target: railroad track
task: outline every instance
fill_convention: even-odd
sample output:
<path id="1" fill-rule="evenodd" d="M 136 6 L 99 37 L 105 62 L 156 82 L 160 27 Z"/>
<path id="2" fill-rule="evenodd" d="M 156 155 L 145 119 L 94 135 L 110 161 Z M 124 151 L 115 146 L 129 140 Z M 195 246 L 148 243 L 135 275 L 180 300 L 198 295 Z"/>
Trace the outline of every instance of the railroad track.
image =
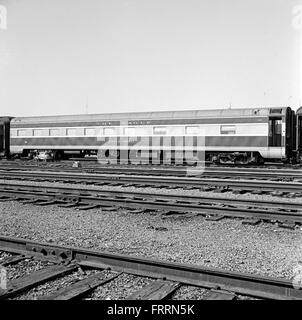
<path id="1" fill-rule="evenodd" d="M 170 177 L 162 176 L 158 177 L 154 176 L 127 175 L 113 174 L 96 174 L 68 172 L 22 171 L 8 171 L 0 169 L 0 175 L 4 179 L 57 182 L 70 183 L 92 184 L 99 185 L 113 185 L 141 187 L 154 187 L 169 188 L 200 189 L 203 191 L 215 191 L 223 193 L 227 191 L 244 194 L 242 193 L 252 192 L 256 194 L 263 194 L 268 193 L 279 196 L 299 197 L 302 196 L 302 182 L 291 182 L 269 181 L 242 179 L 224 179 L 197 177 Z"/>
<path id="2" fill-rule="evenodd" d="M 172 298 L 185 287 L 194 290 L 203 290 L 200 299 L 209 300 L 231 300 L 249 297 L 261 299 L 290 300 L 302 300 L 302 291 L 294 287 L 292 281 L 209 268 L 203 268 L 193 265 L 187 265 L 153 260 L 146 258 L 94 251 L 88 249 L 69 247 L 17 238 L 12 238 L 0 236 L 0 258 L 1 268 L 5 268 L 8 275 L 5 288 L 0 289 L 0 299 L 14 299 L 23 296 L 34 299 L 53 300 L 62 300 L 79 299 L 93 296 L 95 291 L 101 291 L 105 286 L 113 283 L 122 277 L 129 277 L 133 280 L 139 278 L 142 284 L 137 289 L 134 285 L 131 291 L 123 297 L 128 300 L 159 300 Z M 18 264 L 35 260 L 43 262 L 43 267 L 26 275 L 9 279 L 10 269 L 13 265 L 18 270 Z M 67 281 L 58 282 L 58 280 L 78 271 L 79 269 L 84 277 L 75 279 L 66 285 Z M 44 284 L 48 284 L 48 290 L 43 289 Z M 107 288 L 107 297 L 111 295 Z"/>
<path id="3" fill-rule="evenodd" d="M 244 219 L 243 223 L 251 224 L 255 225 L 262 221 L 270 221 L 279 222 L 282 227 L 295 228 L 295 224 L 302 225 L 302 214 L 301 203 L 277 202 L 250 200 L 230 199 L 218 197 L 182 196 L 174 194 L 163 194 L 153 193 L 131 192 L 107 190 L 96 190 L 91 188 L 58 186 L 51 186 L 41 184 L 37 185 L 18 183 L 4 183 L 0 185 L 0 201 L 10 201 L 17 200 L 23 203 L 31 203 L 42 206 L 49 205 L 58 205 L 62 207 L 76 208 L 79 210 L 87 210 L 101 207 L 104 211 L 108 210 L 112 211 L 118 208 L 125 208 L 130 210 L 134 213 L 140 213 L 148 211 L 157 211 L 165 218 L 174 217 L 172 218 L 189 217 L 200 215 L 204 216 L 210 220 L 220 220 L 226 217 L 234 217 Z"/>
<path id="4" fill-rule="evenodd" d="M 175 169 L 180 168 L 184 166 L 183 164 L 150 164 L 138 161 L 136 164 L 135 160 L 133 163 L 108 163 L 110 162 L 105 160 L 98 161 L 97 157 L 92 158 L 71 158 L 67 160 L 51 161 L 46 162 L 44 161 L 31 160 L 26 158 L 20 159 L 8 159 L 0 158 L 0 163 L 6 165 L 18 165 L 22 166 L 27 165 L 59 165 L 63 166 L 65 165 L 69 166 L 76 161 L 79 162 L 85 166 L 94 168 L 103 165 L 111 167 L 115 167 L 119 166 L 124 167 L 126 166 L 131 167 L 157 168 L 170 168 Z M 215 167 L 230 169 L 236 168 L 259 169 L 282 169 L 297 170 L 302 169 L 302 165 L 298 163 L 296 164 L 291 164 L 279 162 L 266 162 L 263 164 L 253 164 L 231 163 L 225 163 L 215 164 L 209 161 L 205 161 L 205 165 L 208 167 L 217 168 Z"/>
<path id="5" fill-rule="evenodd" d="M 0 170 L 11 171 L 21 170 L 32 171 L 37 170 L 42 171 L 59 172 L 57 171 L 79 173 L 114 174 L 134 175 L 167 176 L 184 177 L 194 175 L 205 178 L 209 177 L 214 178 L 236 178 L 263 179 L 267 180 L 270 179 L 280 181 L 291 181 L 302 180 L 302 169 L 296 169 L 292 170 L 286 169 L 274 169 L 252 168 L 241 168 L 219 167 L 205 167 L 204 170 L 198 170 L 198 167 L 159 167 L 149 166 L 145 167 L 140 165 L 136 166 L 117 166 L 119 165 L 111 166 L 85 166 L 77 168 L 77 167 L 74 168 L 69 165 L 57 163 L 55 164 L 46 164 L 42 165 L 38 164 L 34 165 L 29 164 L 7 165 L 0 163 Z"/>

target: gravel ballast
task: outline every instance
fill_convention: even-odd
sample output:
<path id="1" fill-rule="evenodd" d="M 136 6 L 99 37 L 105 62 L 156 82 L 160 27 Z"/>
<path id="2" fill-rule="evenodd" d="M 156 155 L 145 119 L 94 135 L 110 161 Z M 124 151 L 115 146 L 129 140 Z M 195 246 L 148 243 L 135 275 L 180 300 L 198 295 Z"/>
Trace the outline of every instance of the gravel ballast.
<path id="1" fill-rule="evenodd" d="M 199 265 L 203 267 L 211 267 L 223 269 L 291 279 L 293 275 L 293 270 L 298 264 L 302 264 L 302 233 L 300 229 L 291 230 L 279 228 L 275 225 L 266 223 L 255 226 L 243 225 L 241 220 L 231 219 L 225 219 L 217 222 L 205 220 L 202 216 L 178 219 L 170 218 L 163 219 L 160 215 L 150 212 L 135 214 L 128 210 L 106 211 L 99 209 L 94 209 L 82 212 L 72 208 L 61 208 L 54 205 L 42 207 L 11 201 L 7 202 L 0 202 L 0 235 L 27 238 L 32 240 L 43 241 L 53 243 L 146 257 L 162 260 Z"/>
<path id="2" fill-rule="evenodd" d="M 44 261 L 39 261 L 28 259 L 24 259 L 16 264 L 10 265 L 6 267 L 8 280 L 11 280 L 26 276 L 27 275 L 31 274 L 33 272 L 38 271 L 49 266 L 54 265 L 50 262 Z"/>
<path id="3" fill-rule="evenodd" d="M 116 186 L 104 185 L 104 186 L 77 184 L 66 183 L 56 182 L 40 182 L 28 181 L 10 180 L 0 179 L 0 184 L 8 184 L 15 183 L 21 185 L 46 186 L 57 187 L 55 186 L 77 189 L 81 189 L 96 191 L 103 191 L 101 190 L 109 191 L 132 192 L 139 192 L 159 194 L 167 194 L 183 196 L 191 196 L 210 197 L 215 198 L 220 197 L 230 199 L 250 200 L 263 201 L 268 201 L 272 202 L 277 201 L 282 201 L 291 203 L 294 202 L 302 204 L 302 197 L 289 198 L 285 197 L 279 197 L 268 194 L 261 194 L 263 195 L 249 193 L 243 194 L 236 194 L 231 191 L 222 193 L 219 193 L 203 191 L 199 189 L 185 190 L 180 187 L 175 189 L 159 188 L 146 187 Z"/>
<path id="4" fill-rule="evenodd" d="M 125 299 L 132 294 L 153 281 L 152 279 L 139 277 L 129 274 L 125 274 L 123 273 L 113 280 L 104 285 L 99 287 L 90 295 L 85 300 L 120 300 Z"/>
<path id="5" fill-rule="evenodd" d="M 84 273 L 82 270 L 78 270 L 72 273 L 65 276 L 56 278 L 55 280 L 49 281 L 30 290 L 13 298 L 15 300 L 36 300 L 46 296 L 50 296 L 55 293 L 59 290 L 67 287 L 77 282 L 85 279 L 94 274 L 100 273 L 100 271 L 94 270 L 86 270 Z M 104 280 L 107 276 L 104 272 Z"/>
<path id="6" fill-rule="evenodd" d="M 273 224 L 265 223 L 255 226 L 243 225 L 241 220 L 235 219 L 225 219 L 218 221 L 208 221 L 202 216 L 175 218 L 173 216 L 166 218 L 155 212 L 135 213 L 125 209 L 118 209 L 111 211 L 105 211 L 99 208 L 86 211 L 82 211 L 72 208 L 61 208 L 54 205 L 41 207 L 30 204 L 25 205 L 14 201 L 0 202 L 0 234 L 7 236 L 19 237 L 59 244 L 147 257 L 166 261 L 193 264 L 205 267 L 210 267 L 276 277 L 292 279 L 295 266 L 302 264 L 302 236 L 301 227 L 294 230 L 279 228 Z M 136 191 L 171 194 L 234 198 L 272 201 L 277 201 L 281 198 L 265 195 L 256 195 L 252 194 L 238 195 L 229 192 L 221 194 L 196 190 L 186 190 L 178 189 L 174 190 L 146 188 L 103 186 L 84 186 L 69 184 L 42 182 L 31 182 L 32 185 L 61 186 L 91 190 L 107 190 Z M 301 202 L 302 198 L 292 199 L 282 198 L 282 201 L 294 202 Z M 13 181 L 0 180 L 0 183 L 12 183 Z M 14 181 L 19 184 L 27 184 L 30 182 Z"/>

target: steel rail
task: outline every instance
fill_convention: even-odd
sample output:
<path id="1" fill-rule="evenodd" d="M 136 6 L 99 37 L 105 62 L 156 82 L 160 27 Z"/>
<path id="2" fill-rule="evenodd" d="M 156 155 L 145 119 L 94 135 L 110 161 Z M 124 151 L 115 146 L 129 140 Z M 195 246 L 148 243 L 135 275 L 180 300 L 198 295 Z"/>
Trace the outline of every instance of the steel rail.
<path id="1" fill-rule="evenodd" d="M 160 199 L 178 202 L 179 203 L 183 202 L 187 203 L 191 202 L 201 204 L 209 202 L 213 204 L 213 201 L 218 204 L 227 204 L 241 206 L 272 208 L 277 208 L 287 210 L 291 210 L 302 211 L 302 203 L 297 202 L 275 201 L 271 201 L 251 199 L 230 198 L 215 196 L 216 197 L 186 195 L 157 193 L 128 191 L 124 191 L 105 189 L 98 189 L 87 187 L 78 187 L 72 188 L 64 186 L 57 186 L 41 185 L 48 190 L 55 190 L 59 189 L 64 194 L 74 193 L 77 189 L 83 196 L 83 192 L 88 192 L 93 195 L 94 194 L 99 197 L 102 195 L 107 196 L 113 196 L 121 199 L 135 197 L 135 198 L 154 199 Z M 24 187 L 28 189 L 32 187 L 36 190 L 37 186 L 26 184 L 9 183 L 11 182 L 0 185 L 0 192 L 2 187 L 10 186 L 14 188 L 20 188 Z"/>
<path id="2" fill-rule="evenodd" d="M 122 162 L 118 163 L 111 163 L 104 161 L 98 161 L 97 157 L 96 159 L 79 158 L 72 158 L 68 160 L 53 161 L 49 162 L 25 159 L 0 159 L 0 164 L 7 166 L 11 165 L 18 166 L 69 166 L 75 162 L 80 162 L 83 166 L 92 168 L 99 167 L 112 167 L 114 168 L 119 167 L 140 168 L 144 169 L 145 168 L 163 169 L 164 170 L 169 169 L 174 170 L 178 170 L 188 166 L 184 164 L 152 164 L 144 163 L 139 161 L 135 161 L 131 163 Z M 213 169 L 218 168 L 229 170 L 237 169 L 260 170 L 279 170 L 283 171 L 292 170 L 301 170 L 301 164 L 288 164 L 273 162 L 268 162 L 260 165 L 254 164 L 226 163 L 215 164 L 209 161 L 205 161 L 205 167 Z"/>
<path id="3" fill-rule="evenodd" d="M 230 179 L 202 178 L 204 177 L 167 177 L 163 176 L 159 177 L 135 175 L 123 175 L 115 174 L 115 175 L 79 173 L 65 172 L 52 172 L 36 171 L 32 172 L 20 171 L 6 171 L 0 170 L 0 173 L 3 178 L 32 179 L 37 178 L 55 180 L 70 180 L 70 182 L 84 182 L 86 181 L 90 183 L 115 183 L 141 185 L 142 184 L 150 184 L 150 186 L 166 186 L 190 187 L 199 188 L 213 186 L 225 187 L 238 190 L 252 190 L 289 192 L 302 193 L 302 183 L 298 182 L 284 182 L 251 180 L 243 179 L 238 180 Z"/>
<path id="4" fill-rule="evenodd" d="M 137 166 L 127 166 L 123 167 L 119 166 L 101 167 L 102 166 L 89 167 L 85 166 L 78 168 L 74 168 L 63 166 L 31 166 L 27 165 L 23 166 L 8 166 L 0 164 L 0 170 L 10 171 L 19 170 L 30 170 L 51 171 L 80 172 L 95 173 L 104 174 L 108 173 L 119 174 L 136 174 L 151 175 L 158 176 L 156 175 L 173 176 L 187 176 L 187 170 L 199 170 L 195 167 L 181 168 L 156 168 L 150 167 L 146 168 Z M 212 167 L 205 167 L 200 177 L 220 176 L 229 177 L 240 177 L 263 178 L 293 179 L 302 178 L 302 171 L 298 169 L 294 170 L 259 169 L 251 168 L 250 169 L 244 168 L 234 168 Z"/>
<path id="5" fill-rule="evenodd" d="M 96 190 L 84 188 L 75 188 L 56 186 L 41 185 L 37 186 L 21 184 L 12 184 L 8 183 L 0 185 L 0 195 L 5 196 L 9 199 L 13 197 L 22 200 L 28 199 L 55 200 L 55 203 L 61 203 L 75 201 L 80 205 L 89 205 L 93 204 L 97 206 L 133 208 L 138 209 L 164 210 L 181 213 L 192 212 L 196 214 L 211 215 L 220 215 L 234 217 L 245 218 L 250 217 L 265 220 L 291 221 L 302 224 L 302 217 L 301 204 L 297 204 L 281 202 L 273 203 L 259 201 L 218 198 L 215 206 L 216 198 L 207 197 L 170 195 L 171 194 L 158 194 L 104 190 Z M 270 208 L 270 211 L 265 209 Z"/>
<path id="6" fill-rule="evenodd" d="M 249 274 L 212 268 L 206 268 L 195 265 L 191 265 L 175 263 L 153 260 L 148 258 L 103 252 L 96 251 L 89 249 L 62 246 L 40 242 L 19 238 L 15 238 L 0 236 L 0 251 L 23 254 L 52 259 L 56 256 L 64 261 L 74 262 L 82 266 L 103 269 L 110 269 L 114 271 L 119 271 L 141 276 L 180 282 L 182 284 L 196 286 L 211 289 L 230 291 L 238 294 L 267 299 L 287 300 L 292 299 L 302 300 L 302 291 L 293 287 L 292 281 L 288 280 Z"/>

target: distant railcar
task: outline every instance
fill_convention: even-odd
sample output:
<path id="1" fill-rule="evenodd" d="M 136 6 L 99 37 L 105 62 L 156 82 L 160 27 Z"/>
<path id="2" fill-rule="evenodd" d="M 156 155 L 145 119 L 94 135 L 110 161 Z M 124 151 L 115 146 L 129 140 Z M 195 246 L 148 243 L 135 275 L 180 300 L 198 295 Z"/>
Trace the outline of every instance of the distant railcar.
<path id="1" fill-rule="evenodd" d="M 12 117 L 0 117 L 0 157 L 4 157 L 8 158 L 10 154 L 10 121 Z"/>
<path id="2" fill-rule="evenodd" d="M 215 161 L 252 162 L 261 162 L 265 159 L 287 161 L 295 156 L 296 140 L 295 125 L 296 121 L 295 114 L 288 106 L 283 108 L 256 108 L 158 112 L 126 113 L 85 115 L 32 117 L 14 118 L 11 122 L 11 153 L 29 155 L 37 150 L 52 151 L 56 158 L 66 157 L 71 154 L 86 155 L 97 154 L 100 161 L 116 163 L 136 163 L 177 164 L 194 163 L 205 160 Z"/>

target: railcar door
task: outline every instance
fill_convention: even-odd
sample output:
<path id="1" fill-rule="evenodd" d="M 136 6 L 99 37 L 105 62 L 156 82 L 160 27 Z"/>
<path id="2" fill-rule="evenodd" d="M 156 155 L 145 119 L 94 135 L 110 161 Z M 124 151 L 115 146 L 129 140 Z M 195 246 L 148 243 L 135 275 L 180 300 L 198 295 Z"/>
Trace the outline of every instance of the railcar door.
<path id="1" fill-rule="evenodd" d="M 269 119 L 269 147 L 281 147 L 282 137 L 282 121 L 281 117 L 275 117 Z"/>
<path id="2" fill-rule="evenodd" d="M 295 148 L 296 148 L 296 119 L 295 112 L 288 107 L 287 109 L 286 107 L 285 127 L 285 138 L 286 156 L 288 159 L 293 157 Z"/>

